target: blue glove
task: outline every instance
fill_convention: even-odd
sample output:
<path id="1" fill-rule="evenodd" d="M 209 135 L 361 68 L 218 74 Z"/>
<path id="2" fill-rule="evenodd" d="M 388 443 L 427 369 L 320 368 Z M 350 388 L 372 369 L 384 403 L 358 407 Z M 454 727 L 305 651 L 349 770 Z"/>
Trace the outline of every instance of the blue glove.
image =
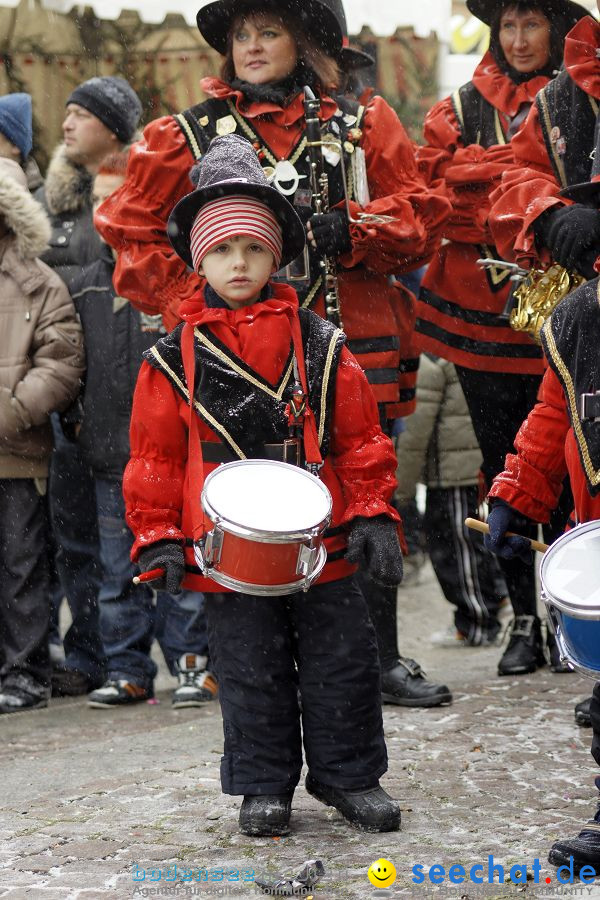
<path id="1" fill-rule="evenodd" d="M 518 532 L 528 529 L 533 523 L 507 504 L 501 501 L 496 501 L 488 516 L 489 534 L 484 535 L 484 545 L 489 551 L 502 558 L 509 560 L 517 558 L 528 564 L 533 564 L 533 555 L 530 542 L 527 538 L 514 536 L 506 538 L 506 531 Z"/>

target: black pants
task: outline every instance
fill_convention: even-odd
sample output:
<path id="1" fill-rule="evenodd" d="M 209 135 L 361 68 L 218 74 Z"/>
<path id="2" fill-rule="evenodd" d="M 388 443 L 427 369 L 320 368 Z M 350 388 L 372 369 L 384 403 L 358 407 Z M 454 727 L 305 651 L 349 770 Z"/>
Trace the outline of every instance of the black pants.
<path id="1" fill-rule="evenodd" d="M 0 479 L 0 680 L 2 687 L 17 686 L 34 695 L 49 696 L 50 668 L 47 639 L 49 624 L 47 537 L 47 515 L 45 498 L 40 494 L 33 479 Z"/>
<path id="2" fill-rule="evenodd" d="M 293 791 L 299 780 L 302 763 L 301 719 L 306 760 L 312 775 L 319 781 L 345 790 L 373 786 L 388 767 L 383 733 L 377 644 L 364 599 L 353 577 L 311 587 L 310 592 L 271 598 L 235 593 L 205 594 L 211 656 L 218 680 L 224 727 L 224 753 L 221 764 L 222 789 L 225 794 L 281 794 Z M 301 713 L 297 693 L 301 695 Z"/>
<path id="3" fill-rule="evenodd" d="M 464 393 L 483 458 L 482 469 L 488 490 L 496 474 L 504 470 L 505 458 L 508 453 L 514 453 L 514 440 L 521 425 L 535 404 L 540 383 L 540 376 L 482 372 L 455 366 Z M 506 560 L 499 559 L 499 563 L 506 582 L 515 615 L 536 615 L 537 603 L 534 567 L 518 559 Z M 544 531 L 547 540 L 553 540 L 563 531 L 572 507 L 572 498 L 569 490 L 565 490 L 550 524 Z M 535 537 L 538 528 L 532 526 L 525 536 Z"/>
<path id="4" fill-rule="evenodd" d="M 465 517 L 476 517 L 478 508 L 478 486 L 465 486 L 446 488 L 428 488 L 424 524 L 428 552 L 438 581 L 447 600 L 456 607 L 454 620 L 457 629 L 474 645 L 479 645 L 487 638 L 495 638 L 500 626 L 496 616 L 502 595 L 498 590 L 499 572 L 495 557 L 485 550 L 481 536 L 464 526 Z"/>

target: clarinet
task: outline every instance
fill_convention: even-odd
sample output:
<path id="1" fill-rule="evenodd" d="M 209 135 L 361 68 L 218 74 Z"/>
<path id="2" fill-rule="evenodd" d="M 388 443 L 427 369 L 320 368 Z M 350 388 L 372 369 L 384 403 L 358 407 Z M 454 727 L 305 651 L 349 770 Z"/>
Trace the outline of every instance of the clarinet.
<path id="1" fill-rule="evenodd" d="M 322 151 L 323 143 L 318 115 L 321 107 L 320 99 L 316 97 L 310 87 L 304 86 L 304 105 L 306 125 L 306 137 L 309 157 L 312 200 L 312 204 L 315 214 L 329 213 L 329 190 L 328 177 L 325 171 Z M 338 328 L 343 329 L 338 283 L 336 262 L 334 258 L 324 256 L 318 261 L 323 274 L 326 319 Z M 343 166 L 343 158 L 339 163 Z"/>

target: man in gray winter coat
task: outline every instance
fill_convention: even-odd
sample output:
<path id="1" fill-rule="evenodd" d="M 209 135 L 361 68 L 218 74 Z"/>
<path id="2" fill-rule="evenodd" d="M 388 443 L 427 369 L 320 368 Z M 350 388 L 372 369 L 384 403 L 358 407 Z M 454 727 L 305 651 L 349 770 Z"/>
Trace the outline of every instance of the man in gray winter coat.
<path id="1" fill-rule="evenodd" d="M 66 407 L 77 394 L 84 365 L 81 328 L 65 284 L 37 257 L 47 246 L 51 228 L 42 207 L 29 194 L 26 177 L 16 160 L 0 157 L 0 316 L 3 326 L 0 332 L 0 714 L 46 706 L 50 692 L 50 669 L 47 640 L 49 620 L 46 512 L 44 498 L 52 440 L 49 414 Z"/>

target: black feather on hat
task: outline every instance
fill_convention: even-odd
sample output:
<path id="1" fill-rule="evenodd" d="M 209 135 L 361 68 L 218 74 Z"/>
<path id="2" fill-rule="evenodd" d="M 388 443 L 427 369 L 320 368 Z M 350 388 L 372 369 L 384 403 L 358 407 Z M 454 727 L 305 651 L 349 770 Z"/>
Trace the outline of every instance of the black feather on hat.
<path id="1" fill-rule="evenodd" d="M 196 185 L 195 190 L 180 200 L 172 211 L 167 224 L 167 234 L 174 249 L 189 267 L 193 268 L 190 246 L 190 233 L 198 212 L 207 202 L 235 194 L 244 194 L 262 201 L 273 213 L 281 226 L 283 239 L 281 268 L 285 267 L 303 252 L 306 239 L 303 225 L 295 210 L 288 200 L 269 184 L 251 143 L 238 135 L 230 134 L 213 139 L 206 153 L 192 171 L 192 177 Z"/>
<path id="2" fill-rule="evenodd" d="M 224 56 L 227 50 L 227 40 L 233 22 L 236 17 L 258 9 L 272 10 L 277 13 L 292 13 L 302 24 L 307 32 L 329 55 L 336 56 L 342 48 L 342 16 L 345 22 L 345 16 L 341 0 L 209 0 L 202 5 L 196 16 L 198 29 L 208 44 Z"/>
<path id="3" fill-rule="evenodd" d="M 572 0 L 535 0 L 535 5 L 550 18 L 553 12 L 560 14 L 571 20 L 571 27 L 586 15 L 590 15 L 590 11 Z M 518 0 L 466 0 L 466 6 L 474 16 L 490 26 L 495 15 L 500 8 L 518 4 Z"/>

